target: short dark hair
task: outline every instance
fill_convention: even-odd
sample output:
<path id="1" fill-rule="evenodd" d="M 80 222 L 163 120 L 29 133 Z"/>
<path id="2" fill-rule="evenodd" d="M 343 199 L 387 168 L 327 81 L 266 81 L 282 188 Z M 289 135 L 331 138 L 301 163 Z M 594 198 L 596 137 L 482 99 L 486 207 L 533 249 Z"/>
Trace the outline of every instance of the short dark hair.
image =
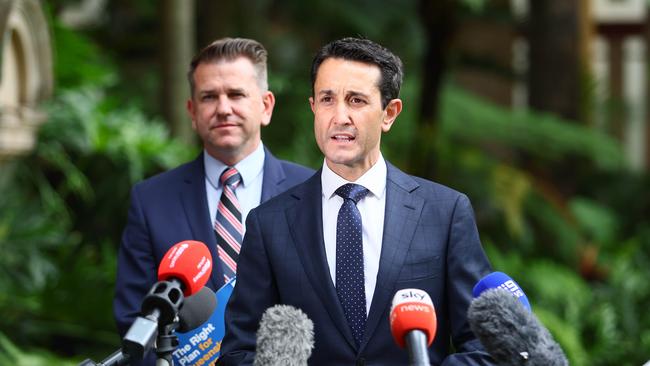
<path id="1" fill-rule="evenodd" d="M 240 57 L 244 57 L 249 59 L 253 65 L 256 71 L 256 77 L 261 90 L 265 91 L 268 90 L 267 71 L 267 52 L 261 43 L 251 39 L 241 38 L 223 38 L 214 41 L 203 49 L 192 59 L 187 76 L 189 82 L 191 95 L 194 95 L 195 82 L 193 77 L 196 69 L 200 63 L 205 63 L 218 62 L 222 60 L 232 61 Z"/>
<path id="2" fill-rule="evenodd" d="M 315 95 L 314 87 L 318 70 L 321 64 L 328 58 L 340 58 L 345 60 L 356 61 L 378 66 L 381 72 L 381 76 L 377 86 L 380 92 L 382 104 L 382 108 L 385 108 L 392 99 L 398 98 L 403 78 L 403 64 L 399 57 L 386 48 L 370 40 L 366 39 L 347 37 L 330 43 L 321 48 L 312 61 L 311 74 L 312 96 Z"/>

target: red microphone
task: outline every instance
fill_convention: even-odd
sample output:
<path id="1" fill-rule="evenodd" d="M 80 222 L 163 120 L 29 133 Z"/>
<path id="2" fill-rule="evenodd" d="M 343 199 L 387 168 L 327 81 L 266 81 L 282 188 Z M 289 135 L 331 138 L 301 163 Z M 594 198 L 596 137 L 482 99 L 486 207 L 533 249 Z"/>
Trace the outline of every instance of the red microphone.
<path id="1" fill-rule="evenodd" d="M 418 289 L 402 289 L 397 292 L 393 298 L 390 316 L 390 320 L 391 332 L 397 344 L 402 348 L 407 348 L 409 355 L 410 365 L 430 365 L 427 349 L 432 343 L 436 333 L 437 323 L 434 306 L 430 297 L 425 291 Z"/>
<path id="2" fill-rule="evenodd" d="M 199 241 L 187 240 L 173 245 L 166 253 L 161 262 L 158 269 L 158 282 L 154 284 L 144 299 L 141 306 L 141 314 L 133 323 L 122 340 L 122 351 L 131 361 L 143 359 L 145 353 L 153 348 L 159 329 L 164 329 L 175 322 L 183 303 L 185 297 L 190 296 L 200 291 L 209 279 L 212 267 L 212 258 L 209 250 L 206 245 Z"/>
<path id="3" fill-rule="evenodd" d="M 178 242 L 167 251 L 160 264 L 158 270 L 158 281 L 169 281 L 176 280 L 180 281 L 184 296 L 190 296 L 201 290 L 208 280 L 211 273 L 212 265 L 212 258 L 209 250 L 205 244 L 201 242 L 192 240 Z"/>

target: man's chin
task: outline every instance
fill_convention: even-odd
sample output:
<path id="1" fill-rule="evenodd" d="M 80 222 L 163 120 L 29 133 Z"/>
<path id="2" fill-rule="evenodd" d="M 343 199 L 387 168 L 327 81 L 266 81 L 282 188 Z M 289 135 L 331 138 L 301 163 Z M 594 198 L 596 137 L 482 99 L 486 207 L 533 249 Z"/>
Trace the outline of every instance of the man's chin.
<path id="1" fill-rule="evenodd" d="M 347 156 L 338 155 L 334 156 L 329 156 L 331 157 L 325 156 L 329 166 L 335 166 L 348 169 L 354 167 L 357 163 L 358 159 L 356 159 L 356 156 Z"/>
<path id="2" fill-rule="evenodd" d="M 211 145 L 215 147 L 215 148 L 219 150 L 230 151 L 240 149 L 243 144 L 241 137 L 231 136 L 223 136 L 218 139 L 213 139 Z"/>
<path id="3" fill-rule="evenodd" d="M 342 165 L 346 165 L 350 164 L 353 160 L 351 157 L 341 154 L 335 154 L 337 155 L 331 154 L 333 155 L 326 155 L 326 159 L 329 163 L 333 164 Z"/>

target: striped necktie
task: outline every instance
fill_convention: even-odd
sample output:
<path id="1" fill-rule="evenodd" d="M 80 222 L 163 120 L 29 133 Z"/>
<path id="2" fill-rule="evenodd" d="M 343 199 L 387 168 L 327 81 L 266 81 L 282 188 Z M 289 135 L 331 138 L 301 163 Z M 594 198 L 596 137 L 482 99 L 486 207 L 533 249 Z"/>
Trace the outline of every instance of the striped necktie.
<path id="1" fill-rule="evenodd" d="M 236 275 L 237 260 L 241 247 L 243 232 L 241 209 L 239 202 L 235 194 L 235 190 L 241 182 L 241 176 L 237 170 L 232 167 L 228 167 L 220 177 L 220 181 L 223 188 L 217 211 L 214 227 L 216 233 L 218 254 L 222 264 L 224 274 L 224 278 L 226 282 Z"/>

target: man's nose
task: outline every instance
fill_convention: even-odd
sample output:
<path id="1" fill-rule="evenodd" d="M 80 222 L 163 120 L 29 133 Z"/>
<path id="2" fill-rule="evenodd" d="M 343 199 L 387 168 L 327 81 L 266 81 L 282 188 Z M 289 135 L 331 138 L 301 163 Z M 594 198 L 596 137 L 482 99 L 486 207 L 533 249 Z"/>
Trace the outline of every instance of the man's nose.
<path id="1" fill-rule="evenodd" d="M 339 102 L 335 106 L 333 118 L 333 122 L 337 124 L 346 125 L 351 123 L 351 119 L 350 115 L 349 110 L 345 102 Z"/>
<path id="2" fill-rule="evenodd" d="M 232 106 L 230 101 L 227 96 L 228 95 L 221 95 L 217 98 L 216 109 L 216 113 L 219 115 L 228 115 L 232 114 Z"/>

